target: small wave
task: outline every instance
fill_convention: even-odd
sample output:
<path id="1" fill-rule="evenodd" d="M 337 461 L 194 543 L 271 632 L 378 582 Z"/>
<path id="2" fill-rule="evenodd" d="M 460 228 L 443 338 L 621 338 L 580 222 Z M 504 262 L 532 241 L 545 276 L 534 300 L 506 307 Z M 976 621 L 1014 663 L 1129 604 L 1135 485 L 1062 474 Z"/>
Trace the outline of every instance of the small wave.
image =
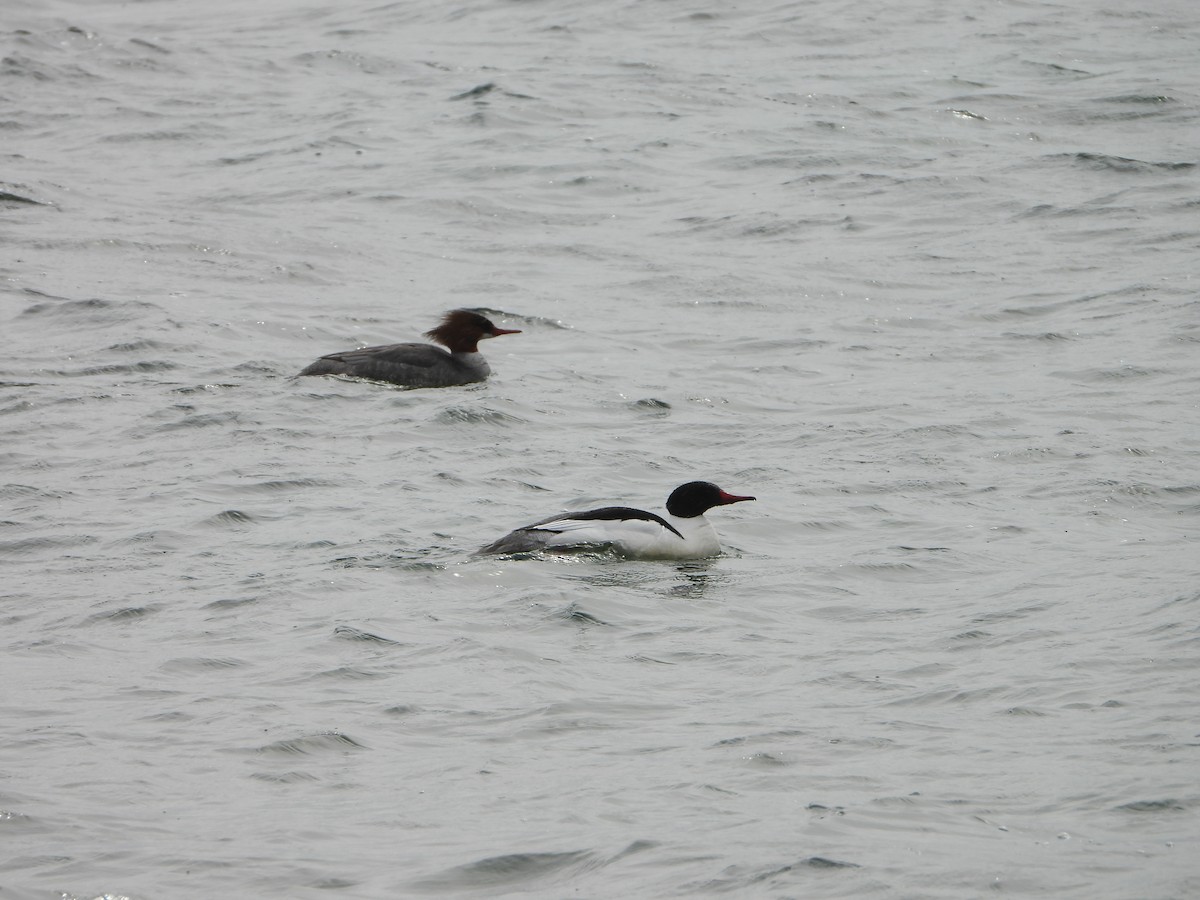
<path id="1" fill-rule="evenodd" d="M 101 142 L 118 144 L 145 141 L 175 141 L 198 140 L 209 137 L 200 131 L 192 132 L 185 130 L 165 130 L 144 131 L 142 132 L 124 132 L 117 134 L 107 135 L 100 138 Z"/>
<path id="2" fill-rule="evenodd" d="M 265 773 L 259 772 L 251 773 L 249 777 L 261 781 L 280 784 L 289 784 L 318 781 L 318 777 L 313 774 L 305 772 L 292 770 L 292 771 L 280 773 Z"/>
<path id="3" fill-rule="evenodd" d="M 475 86 L 467 90 L 452 96 L 448 99 L 455 101 L 466 99 L 477 99 L 482 97 L 495 90 L 497 86 L 495 82 L 486 82 Z"/>
<path id="4" fill-rule="evenodd" d="M 0 189 L 0 204 L 11 204 L 31 206 L 45 206 L 51 205 L 7 190 Z"/>
<path id="5" fill-rule="evenodd" d="M 846 605 L 831 605 L 807 610 L 805 614 L 814 618 L 845 622 L 891 621 L 897 619 L 915 618 L 929 614 L 926 609 L 919 607 L 907 607 L 875 609 Z"/>
<path id="6" fill-rule="evenodd" d="M 862 867 L 855 863 L 818 856 L 813 856 L 800 861 L 799 865 L 821 869 L 858 868 Z"/>
<path id="7" fill-rule="evenodd" d="M 129 39 L 129 43 L 138 47 L 150 50 L 158 54 L 165 55 L 170 55 L 171 51 L 159 45 L 144 39 L 135 37 Z"/>
<path id="8" fill-rule="evenodd" d="M 0 74 L 7 79 L 16 78 L 25 78 L 38 82 L 94 80 L 96 76 L 84 68 L 77 65 L 54 65 L 19 54 L 11 53 L 0 59 Z"/>
<path id="9" fill-rule="evenodd" d="M 191 428 L 200 428 L 212 426 L 223 426 L 239 422 L 239 414 L 235 411 L 195 415 L 188 415 L 183 419 L 158 426 L 156 430 L 160 432 L 165 432 Z"/>
<path id="10" fill-rule="evenodd" d="M 1187 811 L 1197 805 L 1195 800 L 1188 801 L 1170 798 L 1169 799 L 1147 800 L 1135 801 L 1117 806 L 1116 809 L 1120 811 L 1140 813 L 1175 812 Z"/>
<path id="11" fill-rule="evenodd" d="M 521 886 L 532 889 L 533 883 L 569 869 L 577 869 L 597 860 L 592 851 L 576 850 L 577 851 L 517 853 L 485 858 L 449 869 L 414 883 L 415 887 L 448 891 Z"/>
<path id="12" fill-rule="evenodd" d="M 649 414 L 655 416 L 666 416 L 670 414 L 672 408 L 670 403 L 653 398 L 647 398 L 629 402 L 625 404 L 628 408 L 637 412 Z"/>
<path id="13" fill-rule="evenodd" d="M 992 634 L 987 631 L 979 629 L 972 629 L 953 635 L 951 638 L 952 641 L 972 641 L 985 640 L 991 638 Z"/>
<path id="14" fill-rule="evenodd" d="M 11 483 L 0 486 L 0 500 L 18 500 L 23 499 L 56 500 L 62 499 L 66 495 L 61 492 L 48 490 L 34 486 Z"/>
<path id="15" fill-rule="evenodd" d="M 348 681 L 361 681 L 384 677 L 383 673 L 370 671 L 347 666 L 343 666 L 314 673 L 311 677 L 315 678 Z"/>
<path id="16" fill-rule="evenodd" d="M 60 377 L 82 377 L 102 375 L 120 375 L 139 374 L 170 371 L 179 367 L 177 363 L 164 360 L 151 360 L 125 364 L 112 364 L 96 366 L 92 366 L 77 370 L 56 370 L 48 373 Z"/>
<path id="17" fill-rule="evenodd" d="M 1125 365 L 1117 367 L 1085 369 L 1081 370 L 1059 370 L 1048 373 L 1053 377 L 1082 382 L 1100 383 L 1148 378 L 1170 374 L 1169 370 L 1130 365 Z"/>
<path id="18" fill-rule="evenodd" d="M 1177 102 L 1173 97 L 1162 95 L 1138 94 L 1121 95 L 1097 98 L 1081 111 L 1089 120 L 1097 122 L 1127 122 L 1167 115 L 1175 111 L 1170 107 Z"/>
<path id="19" fill-rule="evenodd" d="M 140 619 L 157 612 L 157 608 L 145 606 L 141 607 L 125 607 L 99 613 L 93 615 L 88 618 L 88 622 L 118 621 Z"/>
<path id="20" fill-rule="evenodd" d="M 17 317 L 22 318 L 51 317 L 90 323 L 101 322 L 116 323 L 142 317 L 146 311 L 153 310 L 157 312 L 159 308 L 154 304 L 141 301 L 116 301 L 99 298 L 90 298 L 79 300 L 56 297 L 34 291 L 26 291 L 37 296 L 48 298 L 54 302 L 37 302 L 25 308 Z"/>
<path id="21" fill-rule="evenodd" d="M 575 603 L 555 613 L 554 617 L 589 626 L 607 626 L 611 624 L 590 613 L 580 608 Z"/>
<path id="22" fill-rule="evenodd" d="M 439 571 L 445 568 L 445 564 L 426 560 L 424 556 L 435 551 L 425 550 L 410 552 L 399 550 L 393 553 L 374 555 L 365 557 L 347 556 L 334 559 L 330 562 L 343 568 L 394 569 L 405 571 Z"/>
<path id="23" fill-rule="evenodd" d="M 37 553 L 43 551 L 51 551 L 58 553 L 65 549 L 94 543 L 98 541 L 97 537 L 90 535 L 66 535 L 62 536 L 51 536 L 22 538 L 10 541 L 0 541 L 0 555 L 18 556 Z"/>
<path id="24" fill-rule="evenodd" d="M 277 741 L 255 748 L 254 752 L 260 754 L 297 755 L 306 755 L 364 749 L 364 746 L 350 737 L 340 732 L 325 732 Z"/>
<path id="25" fill-rule="evenodd" d="M 159 350 L 174 349 L 172 345 L 151 339 L 138 339 L 110 345 L 106 350 L 109 352 L 120 353 L 132 353 L 153 350 Z"/>
<path id="26" fill-rule="evenodd" d="M 204 523 L 221 527 L 240 527 L 255 524 L 257 520 L 253 515 L 234 509 L 229 509 L 209 517 Z"/>
<path id="27" fill-rule="evenodd" d="M 180 671 L 187 672 L 230 669 L 243 667 L 247 664 L 244 660 L 235 658 L 179 657 L 165 662 L 161 668 L 170 671 Z"/>
<path id="28" fill-rule="evenodd" d="M 441 411 L 434 417 L 437 422 L 444 424 L 460 424 L 477 425 L 481 424 L 496 425 L 505 425 L 524 424 L 525 420 L 513 415 L 496 410 L 486 409 L 474 409 L 466 407 L 451 407 Z"/>
<path id="29" fill-rule="evenodd" d="M 843 568 L 887 580 L 906 579 L 917 576 L 921 571 L 921 567 L 915 564 L 907 562 L 872 562 L 848 565 Z"/>
<path id="30" fill-rule="evenodd" d="M 24 813 L 6 809 L 0 809 L 0 827 L 5 835 L 12 839 L 19 835 L 44 833 L 53 830 L 52 824 Z"/>
<path id="31" fill-rule="evenodd" d="M 752 892 L 756 896 L 766 887 L 766 883 L 776 882 L 775 888 L 783 888 L 782 882 L 793 884 L 798 876 L 807 870 L 849 870 L 861 868 L 860 864 L 823 856 L 810 856 L 791 863 L 759 868 L 752 868 L 744 866 L 732 866 L 725 870 L 721 876 L 704 883 L 692 885 L 695 894 Z"/>
<path id="32" fill-rule="evenodd" d="M 345 71 L 355 71 L 370 75 L 384 74 L 409 71 L 410 65 L 389 56 L 381 56 L 340 49 L 304 52 L 292 57 L 292 62 L 305 68 L 320 70 L 333 73 Z"/>
<path id="33" fill-rule="evenodd" d="M 1186 485 L 1167 486 L 1160 489 L 1165 493 L 1172 495 L 1191 495 L 1200 493 L 1200 484 L 1190 484 Z"/>
<path id="34" fill-rule="evenodd" d="M 1158 105 L 1177 102 L 1175 98 L 1164 95 L 1125 94 L 1108 97 L 1099 98 L 1100 102 L 1139 104 L 1147 104 Z"/>
<path id="35" fill-rule="evenodd" d="M 907 696 L 888 702 L 884 705 L 896 707 L 914 707 L 947 705 L 962 706 L 969 706 L 981 700 L 986 700 L 1002 693 L 1004 689 L 990 687 L 971 690 L 958 690 L 954 689 L 932 690 Z"/>
<path id="36" fill-rule="evenodd" d="M 1000 610 L 982 614 L 973 618 L 972 622 L 978 624 L 984 624 L 1017 620 L 1046 611 L 1047 607 L 1043 605 L 1032 605 L 1008 610 Z"/>
<path id="37" fill-rule="evenodd" d="M 1002 336 L 1006 338 L 1018 340 L 1028 340 L 1049 343 L 1055 343 L 1073 340 L 1073 336 L 1055 332 L 1026 333 L 1006 332 Z"/>
<path id="38" fill-rule="evenodd" d="M 400 645 L 398 641 L 352 627 L 353 626 L 339 625 L 334 628 L 334 635 L 339 639 L 385 645 Z"/>
<path id="39" fill-rule="evenodd" d="M 805 521 L 799 521 L 795 523 L 797 527 L 810 530 L 824 532 L 831 532 L 845 529 L 850 526 L 846 521 L 823 520 L 807 520 Z"/>
<path id="40" fill-rule="evenodd" d="M 282 479 L 271 480 L 248 484 L 238 484 L 234 489 L 240 493 L 244 492 L 273 494 L 291 491 L 331 486 L 332 482 L 325 479 L 308 477 L 310 478 Z"/>
<path id="41" fill-rule="evenodd" d="M 261 598 L 255 597 L 244 597 L 242 598 L 224 598 L 213 601 L 204 606 L 205 609 L 230 609 L 257 602 Z"/>
<path id="42" fill-rule="evenodd" d="M 1108 171 L 1126 173 L 1174 172 L 1190 171 L 1197 167 L 1197 163 L 1186 161 L 1148 161 L 1125 157 L 1089 152 L 1078 152 L 1063 154 L 1053 154 L 1047 159 L 1075 163 L 1096 171 Z"/>

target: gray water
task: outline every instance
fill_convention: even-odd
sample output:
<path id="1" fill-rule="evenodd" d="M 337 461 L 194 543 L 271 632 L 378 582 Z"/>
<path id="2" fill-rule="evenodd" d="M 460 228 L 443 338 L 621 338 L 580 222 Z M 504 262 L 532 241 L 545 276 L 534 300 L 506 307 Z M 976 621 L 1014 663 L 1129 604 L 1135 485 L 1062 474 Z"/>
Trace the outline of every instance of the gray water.
<path id="1" fill-rule="evenodd" d="M 17 898 L 420 897 L 1188 898 L 1200 896 L 1200 555 L 1200 313 L 1196 277 L 1200 231 L 1200 13 L 1194 3 L 1000 2 L 430 2 L 7 0 L 0 18 L 0 329 L 0 594 L 0 896 Z M 658 510 L 672 487 L 697 477 L 759 500 L 711 512 L 726 554 L 705 563 L 471 559 L 474 548 L 555 510 L 618 503 Z M 418 337 L 448 307 L 476 307 L 523 334 L 484 344 L 494 378 L 469 388 L 418 390 L 293 374 L 321 353 Z"/>

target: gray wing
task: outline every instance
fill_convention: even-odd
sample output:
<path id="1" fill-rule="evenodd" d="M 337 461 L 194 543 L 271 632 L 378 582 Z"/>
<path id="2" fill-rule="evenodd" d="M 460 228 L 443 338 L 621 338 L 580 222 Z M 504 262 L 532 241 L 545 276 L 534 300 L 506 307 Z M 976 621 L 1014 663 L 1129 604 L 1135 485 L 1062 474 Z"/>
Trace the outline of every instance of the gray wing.
<path id="1" fill-rule="evenodd" d="M 483 547 L 476 551 L 474 555 L 500 555 L 533 552 L 546 548 L 547 538 L 553 533 L 547 532 L 540 532 L 531 527 L 516 530 L 490 544 Z"/>
<path id="2" fill-rule="evenodd" d="M 437 386 L 466 383 L 475 379 L 447 352 L 433 345 L 417 343 L 397 344 L 371 347 L 325 355 L 301 371 L 298 375 L 342 375 L 406 385 Z"/>

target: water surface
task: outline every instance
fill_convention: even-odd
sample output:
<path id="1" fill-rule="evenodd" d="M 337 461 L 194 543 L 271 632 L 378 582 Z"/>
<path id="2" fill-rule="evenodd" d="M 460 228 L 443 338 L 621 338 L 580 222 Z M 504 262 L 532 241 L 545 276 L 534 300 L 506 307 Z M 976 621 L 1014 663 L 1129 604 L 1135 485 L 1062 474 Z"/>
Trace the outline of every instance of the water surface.
<path id="1" fill-rule="evenodd" d="M 1198 894 L 1196 534 L 1200 506 L 1196 281 L 1199 14 L 1183 1 L 1135 9 L 1082 3 L 893 4 L 357 3 L 164 4 L 51 0 L 12 4 L 3 27 L 0 316 L 8 354 L 0 369 L 0 558 L 5 574 L 0 733 L 0 885 L 15 897 L 637 896 L 1186 898 Z M 704 563 L 471 559 L 471 550 L 557 509 L 620 503 L 658 510 L 672 487 L 697 477 L 760 499 L 712 513 L 727 553 Z M 293 375 L 322 352 L 415 338 L 454 306 L 479 308 L 523 334 L 485 345 L 495 376 L 482 386 L 425 391 Z"/>

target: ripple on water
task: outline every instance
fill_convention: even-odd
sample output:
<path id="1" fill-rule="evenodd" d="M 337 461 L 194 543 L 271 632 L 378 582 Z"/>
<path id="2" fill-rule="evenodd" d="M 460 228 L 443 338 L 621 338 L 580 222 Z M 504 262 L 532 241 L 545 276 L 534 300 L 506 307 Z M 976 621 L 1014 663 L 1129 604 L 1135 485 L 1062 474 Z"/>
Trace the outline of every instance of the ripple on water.
<path id="1" fill-rule="evenodd" d="M 376 644 L 388 646 L 400 646 L 401 642 L 350 626 L 344 625 L 337 625 L 334 630 L 334 636 L 339 639 L 351 641 Z"/>
<path id="2" fill-rule="evenodd" d="M 361 72 L 372 75 L 395 73 L 411 73 L 414 67 L 411 63 L 391 57 L 339 49 L 317 51 L 308 51 L 297 54 L 289 60 L 294 64 L 309 69 L 314 69 L 334 74 L 347 71 Z"/>
<path id="3" fill-rule="evenodd" d="M 449 892 L 486 889 L 529 890 L 547 886 L 543 883 L 552 878 L 556 879 L 568 872 L 578 872 L 595 865 L 600 861 L 598 855 L 592 851 L 577 850 L 561 852 L 538 852 L 518 853 L 482 858 L 412 882 L 414 888 Z"/>
<path id="4" fill-rule="evenodd" d="M 52 376 L 67 378 L 79 377 L 147 374 L 174 370 L 179 366 L 172 361 L 160 360 L 151 360 L 124 364 L 118 363 L 95 366 L 89 366 L 78 369 L 57 369 L 49 370 L 45 373 Z"/>
<path id="5" fill-rule="evenodd" d="M 574 603 L 553 613 L 553 617 L 583 626 L 609 626 L 610 623 L 580 608 L 578 604 Z"/>
<path id="6" fill-rule="evenodd" d="M 218 611 L 228 611 L 233 612 L 244 606 L 252 605 L 261 601 L 263 597 L 257 596 L 222 598 L 206 604 L 201 608 Z"/>
<path id="7" fill-rule="evenodd" d="M 712 893 L 755 893 L 764 891 L 793 893 L 801 885 L 811 886 L 813 882 L 807 880 L 817 872 L 847 871 L 861 868 L 860 864 L 823 856 L 810 856 L 794 862 L 763 866 L 734 865 L 726 867 L 718 877 L 690 886 L 697 895 Z"/>
<path id="8" fill-rule="evenodd" d="M 1153 814 L 1162 813 L 1175 814 L 1188 811 L 1200 807 L 1200 800 L 1194 799 L 1161 798 L 1161 799 L 1132 801 L 1115 807 L 1116 811 L 1144 814 Z"/>
<path id="9" fill-rule="evenodd" d="M 213 515 L 204 520 L 204 524 L 213 527 L 241 529 L 257 524 L 258 519 L 254 515 L 234 509 L 229 509 Z"/>
<path id="10" fill-rule="evenodd" d="M 841 567 L 840 571 L 852 576 L 857 574 L 876 580 L 891 582 L 919 582 L 934 579 L 925 567 L 912 563 L 904 562 L 880 561 L 872 562 L 854 563 Z"/>
<path id="11" fill-rule="evenodd" d="M 1116 367 L 1093 368 L 1078 370 L 1061 370 L 1050 372 L 1051 376 L 1076 382 L 1097 383 L 1101 384 L 1116 381 L 1124 381 L 1134 379 L 1142 379 L 1174 374 L 1171 370 L 1144 367 L 1127 364 Z"/>
<path id="12" fill-rule="evenodd" d="M 94 614 L 88 617 L 87 621 L 92 622 L 119 621 L 134 621 L 142 619 L 159 611 L 157 607 L 149 606 L 142 606 L 138 607 L 123 607 Z"/>
<path id="13" fill-rule="evenodd" d="M 31 556 L 46 552 L 58 554 L 67 550 L 97 543 L 99 539 L 92 535 L 51 535 L 36 537 L 24 538 L 8 541 L 0 541 L 0 556 L 18 557 Z"/>
<path id="14" fill-rule="evenodd" d="M 1088 152 L 1077 152 L 1051 155 L 1045 158 L 1054 161 L 1065 161 L 1090 170 L 1108 172 L 1144 174 L 1167 172 L 1189 172 L 1198 165 L 1190 161 L 1147 161 L 1112 155 Z"/>
<path id="15" fill-rule="evenodd" d="M 53 319 L 59 327 L 108 325 L 133 322 L 143 326 L 150 312 L 162 314 L 161 308 L 155 304 L 143 301 L 122 301 L 93 298 L 78 300 L 55 296 L 28 289 L 26 292 L 46 299 L 26 307 L 17 318 L 44 319 Z"/>
<path id="16" fill-rule="evenodd" d="M 628 409 L 641 414 L 654 417 L 665 417 L 671 415 L 672 407 L 668 402 L 652 398 L 646 398 L 633 401 L 628 401 L 624 404 Z"/>
<path id="17" fill-rule="evenodd" d="M 1033 604 L 1016 608 L 992 611 L 975 616 L 971 620 L 972 624 L 987 624 L 1019 620 L 1045 612 L 1050 608 L 1045 604 Z"/>
<path id="18" fill-rule="evenodd" d="M 372 671 L 350 666 L 342 666 L 331 669 L 323 670 L 306 675 L 296 680 L 303 681 L 315 679 L 352 682 L 389 677 L 390 673 L 378 671 Z"/>
<path id="19" fill-rule="evenodd" d="M 1074 340 L 1076 336 L 1055 332 L 1037 332 L 1031 333 L 1009 332 L 1004 332 L 1001 336 L 1009 339 L 1023 341 L 1035 341 L 1047 343 L 1055 343 Z"/>
<path id="20" fill-rule="evenodd" d="M 244 667 L 248 664 L 245 660 L 236 658 L 196 657 L 181 657 L 165 661 L 160 668 L 166 671 L 189 672 L 197 672 L 217 670 L 225 670 Z"/>
<path id="21" fill-rule="evenodd" d="M 1156 96 L 1126 95 L 1127 96 L 1100 98 L 1096 101 L 1096 110 L 1090 113 L 1089 118 L 1098 122 L 1109 121 L 1118 122 L 1152 118 L 1175 114 L 1170 105 L 1177 102 L 1174 98 L 1160 95 Z M 1113 106 L 1101 110 L 1101 104 L 1110 104 Z"/>
<path id="22" fill-rule="evenodd" d="M 301 771 L 293 770 L 279 773 L 257 772 L 251 773 L 249 777 L 259 781 L 281 784 L 291 784 L 320 781 L 319 777 L 314 774 Z"/>
<path id="23" fill-rule="evenodd" d="M 456 406 L 441 410 L 434 417 L 434 421 L 440 424 L 455 425 L 493 425 L 510 426 L 528 424 L 524 418 L 493 409 Z"/>
<path id="24" fill-rule="evenodd" d="M 916 618 L 928 615 L 928 610 L 921 607 L 903 607 L 874 609 L 861 606 L 837 605 L 817 607 L 803 611 L 804 615 L 814 618 L 842 622 L 858 622 L 887 621 Z"/>
<path id="25" fill-rule="evenodd" d="M 230 485 L 240 491 L 268 493 L 275 493 L 299 490 L 304 490 L 316 487 L 326 487 L 331 486 L 335 483 L 327 479 L 312 477 L 306 478 L 280 479 Z"/>
<path id="26" fill-rule="evenodd" d="M 430 571 L 440 571 L 446 569 L 446 564 L 422 558 L 435 552 L 442 552 L 435 548 L 423 548 L 418 550 L 408 551 L 399 550 L 391 553 L 361 557 L 353 556 L 339 557 L 330 561 L 332 565 L 336 565 L 342 568 L 390 569 L 419 572 Z"/>
<path id="27" fill-rule="evenodd" d="M 347 751 L 365 749 L 363 745 L 341 732 L 322 732 L 273 742 L 252 749 L 256 754 L 285 756 L 302 755 L 315 755 L 333 753 L 342 753 Z"/>
<path id="28" fill-rule="evenodd" d="M 44 500 L 58 500 L 66 495 L 62 492 L 40 488 L 35 486 L 12 483 L 0 485 L 0 500 L 12 501 L 26 498 Z"/>
<path id="29" fill-rule="evenodd" d="M 1149 509 L 1185 515 L 1194 514 L 1200 510 L 1195 498 L 1200 492 L 1200 485 L 1191 484 L 1169 485 L 1160 485 L 1139 481 L 1121 482 L 1110 480 L 1089 481 L 1080 486 L 1102 494 L 1104 502 L 1115 504 L 1120 507 Z M 1154 452 L 1128 447 L 1123 451 L 1132 456 L 1153 456 Z"/>
<path id="30" fill-rule="evenodd" d="M 20 835 L 29 835 L 45 833 L 54 830 L 54 824 L 18 811 L 0 808 L 0 834 L 4 834 L 10 841 Z M 38 865 L 65 860 L 66 857 L 45 856 L 31 859 L 27 858 L 24 862 Z M 10 858 L 7 862 L 7 868 L 15 869 L 20 860 Z"/>
<path id="31" fill-rule="evenodd" d="M 23 194 L 19 194 L 6 189 L 0 188 L 0 204 L 20 207 L 24 205 L 35 206 L 42 206 L 53 205 L 43 201 L 36 200 Z M 29 190 L 23 186 L 7 185 L 6 183 L 0 182 L 5 188 L 10 187 L 15 187 L 20 190 Z"/>
<path id="32" fill-rule="evenodd" d="M 185 347 L 157 340 L 145 338 L 123 341 L 113 344 L 106 348 L 106 352 L 121 353 L 135 353 L 149 351 L 163 350 L 175 354 L 183 352 L 192 352 L 193 348 L 189 346 Z"/>

